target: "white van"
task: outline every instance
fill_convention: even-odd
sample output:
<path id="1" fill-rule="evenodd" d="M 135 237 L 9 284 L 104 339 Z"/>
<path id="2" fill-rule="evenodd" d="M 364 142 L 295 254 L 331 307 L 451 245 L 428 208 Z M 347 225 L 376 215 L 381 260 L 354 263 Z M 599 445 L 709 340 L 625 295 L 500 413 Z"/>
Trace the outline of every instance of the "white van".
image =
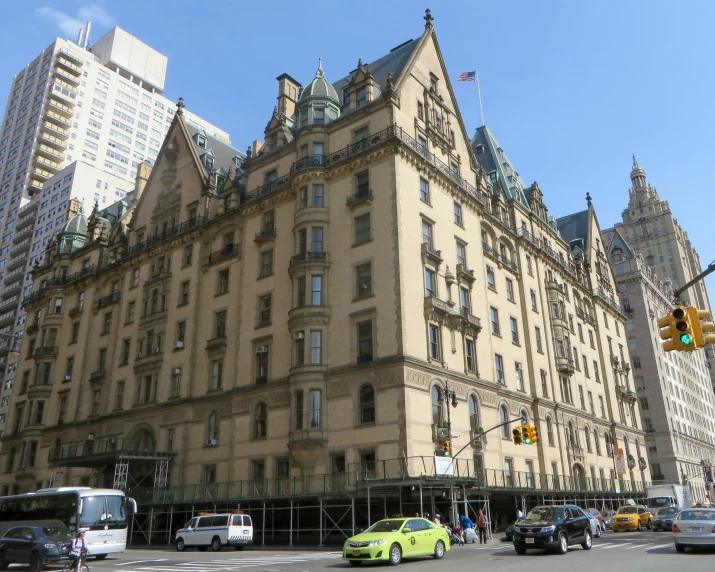
<path id="1" fill-rule="evenodd" d="M 177 531 L 175 543 L 177 551 L 183 551 L 190 547 L 195 546 L 201 551 L 206 551 L 210 546 L 213 551 L 220 551 L 223 546 L 232 546 L 237 550 L 242 550 L 244 545 L 252 543 L 253 537 L 253 526 L 250 516 L 239 510 L 224 514 L 202 514 L 190 520 L 185 527 Z"/>

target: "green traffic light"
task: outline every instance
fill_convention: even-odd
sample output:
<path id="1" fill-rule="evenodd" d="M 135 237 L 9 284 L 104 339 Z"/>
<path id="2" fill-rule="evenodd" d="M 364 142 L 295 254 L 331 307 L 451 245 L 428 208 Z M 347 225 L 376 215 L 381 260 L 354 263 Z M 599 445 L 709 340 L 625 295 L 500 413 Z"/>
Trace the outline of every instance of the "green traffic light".
<path id="1" fill-rule="evenodd" d="M 689 346 L 692 342 L 692 337 L 688 334 L 682 334 L 680 337 L 680 341 L 684 344 Z"/>
<path id="2" fill-rule="evenodd" d="M 529 444 L 531 444 L 531 440 L 529 438 L 525 438 L 527 439 L 524 439 L 524 443 Z"/>

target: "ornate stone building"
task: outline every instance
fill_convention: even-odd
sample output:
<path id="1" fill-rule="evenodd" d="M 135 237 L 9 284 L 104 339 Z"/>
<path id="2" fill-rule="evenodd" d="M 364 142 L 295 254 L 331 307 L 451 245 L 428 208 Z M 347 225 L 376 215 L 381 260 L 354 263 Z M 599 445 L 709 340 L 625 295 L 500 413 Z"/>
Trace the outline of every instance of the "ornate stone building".
<path id="1" fill-rule="evenodd" d="M 157 488 L 139 501 L 156 507 L 222 501 L 287 503 L 295 498 L 324 510 L 323 497 L 350 496 L 362 503 L 370 495 L 381 495 L 385 511 L 413 512 L 441 502 L 444 487 L 469 499 L 490 500 L 504 518 L 513 511 L 515 500 L 526 504 L 550 496 L 613 499 L 612 462 L 605 435 L 612 435 L 634 455 L 644 442 L 638 412 L 628 388 L 628 349 L 616 350 L 626 319 L 618 304 L 594 209 L 556 220 L 549 216 L 537 184 L 525 189 L 485 127 L 469 140 L 428 10 L 423 34 L 330 84 L 321 61 L 315 76 L 305 87 L 286 73 L 278 77 L 279 97 L 262 141 L 245 155 L 187 125 L 179 112 L 135 205 L 112 224 L 97 213 L 70 221 L 48 252 L 47 263 L 33 272 L 34 292 L 24 301 L 32 320 L 26 332 L 8 431 L 0 460 L 0 484 L 11 490 L 29 490 L 63 476 L 64 482 Z M 514 446 L 509 426 L 469 443 L 484 429 L 524 415 L 541 433 L 539 445 Z M 620 491 L 638 496 L 650 474 L 635 468 L 620 481 Z M 457 458 L 450 470 L 435 467 L 447 437 Z"/>

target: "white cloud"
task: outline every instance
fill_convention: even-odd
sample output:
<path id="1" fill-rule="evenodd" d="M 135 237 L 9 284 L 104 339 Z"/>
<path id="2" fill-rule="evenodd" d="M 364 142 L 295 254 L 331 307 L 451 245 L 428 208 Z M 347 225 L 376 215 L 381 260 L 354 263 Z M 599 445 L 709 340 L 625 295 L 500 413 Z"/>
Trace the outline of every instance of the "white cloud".
<path id="1" fill-rule="evenodd" d="M 102 28 L 106 28 L 111 27 L 114 23 L 114 19 L 103 7 L 96 3 L 90 2 L 79 7 L 75 16 L 71 15 L 47 6 L 40 7 L 36 9 L 36 14 L 41 17 L 53 21 L 58 28 L 68 37 L 74 40 L 80 28 L 84 28 L 87 21 L 91 21 L 93 25 L 98 25 Z"/>

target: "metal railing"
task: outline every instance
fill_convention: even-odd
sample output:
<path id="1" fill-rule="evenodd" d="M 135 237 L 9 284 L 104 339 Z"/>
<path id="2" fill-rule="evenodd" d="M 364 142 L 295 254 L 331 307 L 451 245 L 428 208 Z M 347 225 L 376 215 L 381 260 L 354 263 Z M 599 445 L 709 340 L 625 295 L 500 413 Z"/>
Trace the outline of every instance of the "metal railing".
<path id="1" fill-rule="evenodd" d="M 123 254 L 123 258 L 127 258 L 132 256 L 147 249 L 167 241 L 184 233 L 203 225 L 203 216 L 199 215 L 184 222 L 167 229 L 148 238 L 127 249 Z"/>
<path id="2" fill-rule="evenodd" d="M 99 309 L 103 308 L 120 300 L 121 296 L 121 292 L 117 290 L 109 294 L 98 299 L 97 304 L 97 308 Z"/>
<path id="3" fill-rule="evenodd" d="M 320 251 L 322 252 L 306 252 L 297 254 L 292 257 L 289 264 L 291 266 L 299 262 L 310 261 L 312 260 L 317 261 L 328 261 L 328 252 Z"/>
<path id="4" fill-rule="evenodd" d="M 237 256 L 239 249 L 238 245 L 232 244 L 210 254 L 207 259 L 207 264 L 211 265 L 219 262 L 225 259 L 231 258 Z"/>

